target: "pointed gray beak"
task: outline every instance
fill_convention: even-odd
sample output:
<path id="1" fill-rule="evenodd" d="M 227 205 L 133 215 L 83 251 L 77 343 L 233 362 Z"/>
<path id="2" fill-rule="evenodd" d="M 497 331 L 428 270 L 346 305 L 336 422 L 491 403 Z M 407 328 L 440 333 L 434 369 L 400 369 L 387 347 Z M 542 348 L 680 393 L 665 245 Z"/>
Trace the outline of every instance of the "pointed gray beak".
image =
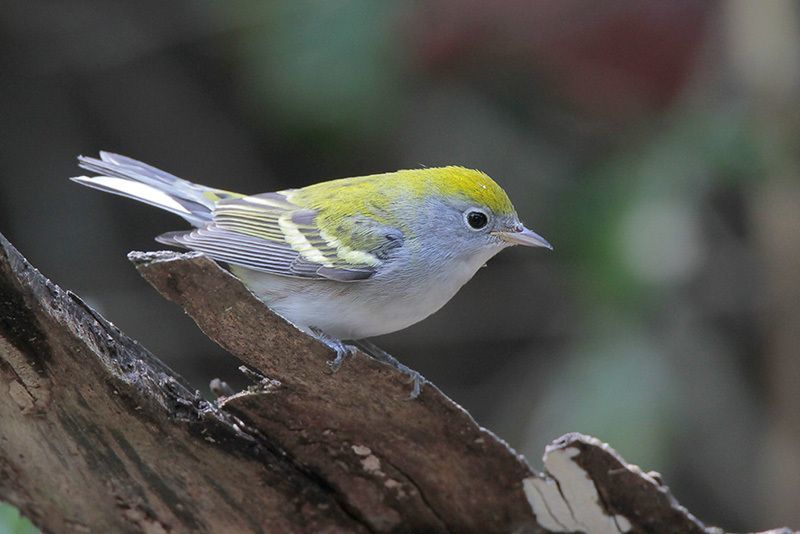
<path id="1" fill-rule="evenodd" d="M 520 225 L 519 229 L 510 231 L 495 232 L 495 235 L 501 239 L 511 244 L 535 247 L 542 247 L 553 250 L 553 246 L 545 239 L 536 233 Z"/>

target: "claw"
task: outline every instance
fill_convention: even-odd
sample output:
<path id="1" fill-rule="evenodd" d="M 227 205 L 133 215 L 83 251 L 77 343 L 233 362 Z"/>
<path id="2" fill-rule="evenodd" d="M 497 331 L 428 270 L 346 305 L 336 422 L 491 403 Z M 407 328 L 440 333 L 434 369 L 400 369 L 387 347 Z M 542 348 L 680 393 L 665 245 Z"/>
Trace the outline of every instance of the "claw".
<path id="1" fill-rule="evenodd" d="M 415 399 L 420 395 L 422 388 L 426 382 L 425 378 L 418 372 L 408 367 L 370 341 L 365 339 L 352 341 L 355 345 L 350 345 L 327 334 L 318 328 L 312 326 L 309 329 L 314 336 L 336 353 L 335 359 L 327 362 L 333 373 L 339 369 L 347 358 L 353 355 L 358 348 L 362 349 L 366 354 L 379 361 L 388 364 L 409 377 L 413 384 L 409 400 Z"/>
<path id="2" fill-rule="evenodd" d="M 420 395 L 422 388 L 426 382 L 425 378 L 418 372 L 401 363 L 395 358 L 369 340 L 363 339 L 355 342 L 358 347 L 375 359 L 393 367 L 410 378 L 413 384 L 411 392 L 409 396 L 409 400 L 414 400 Z"/>
<path id="3" fill-rule="evenodd" d="M 334 360 L 329 360 L 327 363 L 333 372 L 337 372 L 346 359 L 354 354 L 354 347 L 340 343 L 337 345 L 328 345 L 336 352 L 336 356 Z"/>
<path id="4" fill-rule="evenodd" d="M 354 354 L 356 349 L 353 346 L 344 344 L 341 340 L 332 337 L 315 327 L 310 327 L 310 329 L 317 339 L 323 343 L 336 353 L 335 359 L 327 362 L 332 371 L 336 373 L 339 369 L 346 359 Z"/>

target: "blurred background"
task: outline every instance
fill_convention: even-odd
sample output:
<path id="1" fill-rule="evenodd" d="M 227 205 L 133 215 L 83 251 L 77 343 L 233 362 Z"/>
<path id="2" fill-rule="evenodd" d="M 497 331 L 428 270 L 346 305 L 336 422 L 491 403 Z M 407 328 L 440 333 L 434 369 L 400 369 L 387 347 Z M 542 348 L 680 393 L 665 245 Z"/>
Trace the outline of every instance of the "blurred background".
<path id="1" fill-rule="evenodd" d="M 294 1 L 83 0 L 73 1 L 11 0 L 0 11 L 0 230 L 47 276 L 84 297 L 124 331 L 147 346 L 204 392 L 214 376 L 242 385 L 236 362 L 204 337 L 180 309 L 157 296 L 126 260 L 128 250 L 158 250 L 154 235 L 186 227 L 182 220 L 144 205 L 81 188 L 66 179 L 79 173 L 74 156 L 108 150 L 135 157 L 200 183 L 253 194 L 327 179 L 424 166 L 456 164 L 485 170 L 507 189 L 525 223 L 555 244 L 555 251 L 513 249 L 498 256 L 444 309 L 418 326 L 376 341 L 423 374 L 538 466 L 544 445 L 564 432 L 581 430 L 611 443 L 626 459 L 661 473 L 680 501 L 704 521 L 737 531 L 800 525 L 800 35 L 800 4 L 790 1 L 615 1 L 433 0 L 425 2 L 380 2 L 372 0 Z"/>

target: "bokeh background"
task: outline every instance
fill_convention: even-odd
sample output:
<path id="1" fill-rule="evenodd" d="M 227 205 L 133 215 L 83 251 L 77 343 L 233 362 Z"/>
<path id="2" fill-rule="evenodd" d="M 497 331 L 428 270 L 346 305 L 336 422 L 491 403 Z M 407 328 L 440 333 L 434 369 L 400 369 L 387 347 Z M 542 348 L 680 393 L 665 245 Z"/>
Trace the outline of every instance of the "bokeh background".
<path id="1" fill-rule="evenodd" d="M 11 0 L 0 13 L 0 230 L 49 277 L 76 292 L 205 392 L 211 377 L 242 385 L 236 362 L 200 334 L 178 308 L 159 298 L 126 261 L 127 251 L 157 249 L 152 236 L 184 227 L 183 221 L 143 205 L 84 189 L 65 179 L 77 174 L 74 157 L 104 149 L 133 156 L 200 183 L 251 193 L 304 185 L 324 179 L 443 164 L 458 164 L 485 170 L 507 188 L 525 222 L 554 243 L 555 251 L 511 249 L 494 259 L 447 307 L 423 323 L 377 341 L 403 361 L 416 368 L 537 465 L 545 444 L 566 431 L 582 431 L 608 441 L 629 460 L 661 473 L 682 503 L 705 521 L 738 531 L 785 525 L 800 528 L 800 22 L 800 3 L 780 0 L 750 1 L 431 0 L 423 3 L 358 0 L 307 1 Z"/>

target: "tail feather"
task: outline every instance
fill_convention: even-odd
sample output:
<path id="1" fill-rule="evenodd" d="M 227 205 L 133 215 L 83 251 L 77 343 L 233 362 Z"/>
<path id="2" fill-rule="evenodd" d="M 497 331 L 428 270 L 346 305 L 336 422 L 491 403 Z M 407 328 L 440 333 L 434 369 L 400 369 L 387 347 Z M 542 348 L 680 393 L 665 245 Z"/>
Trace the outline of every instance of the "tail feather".
<path id="1" fill-rule="evenodd" d="M 199 211 L 191 211 L 175 198 L 165 192 L 154 187 L 143 183 L 116 177 L 106 176 L 98 176 L 92 177 L 80 176 L 71 178 L 72 181 L 91 188 L 140 201 L 179 215 L 194 225 L 200 226 L 210 218 L 210 213 L 204 206 L 203 208 L 209 215 L 209 217 L 203 217 Z"/>
<path id="2" fill-rule="evenodd" d="M 140 176 L 147 176 L 168 185 L 178 183 L 191 184 L 186 180 L 184 180 L 172 174 L 140 161 L 121 155 L 104 151 L 100 151 L 101 161 L 122 167 L 138 169 Z"/>
<path id="3" fill-rule="evenodd" d="M 101 159 L 79 156 L 79 167 L 101 175 L 92 177 L 83 176 L 72 178 L 73 181 L 92 188 L 130 198 L 152 205 L 179 215 L 195 226 L 203 226 L 211 220 L 215 204 L 219 200 L 240 195 L 195 184 L 149 165 L 127 157 L 107 152 L 100 152 Z"/>

